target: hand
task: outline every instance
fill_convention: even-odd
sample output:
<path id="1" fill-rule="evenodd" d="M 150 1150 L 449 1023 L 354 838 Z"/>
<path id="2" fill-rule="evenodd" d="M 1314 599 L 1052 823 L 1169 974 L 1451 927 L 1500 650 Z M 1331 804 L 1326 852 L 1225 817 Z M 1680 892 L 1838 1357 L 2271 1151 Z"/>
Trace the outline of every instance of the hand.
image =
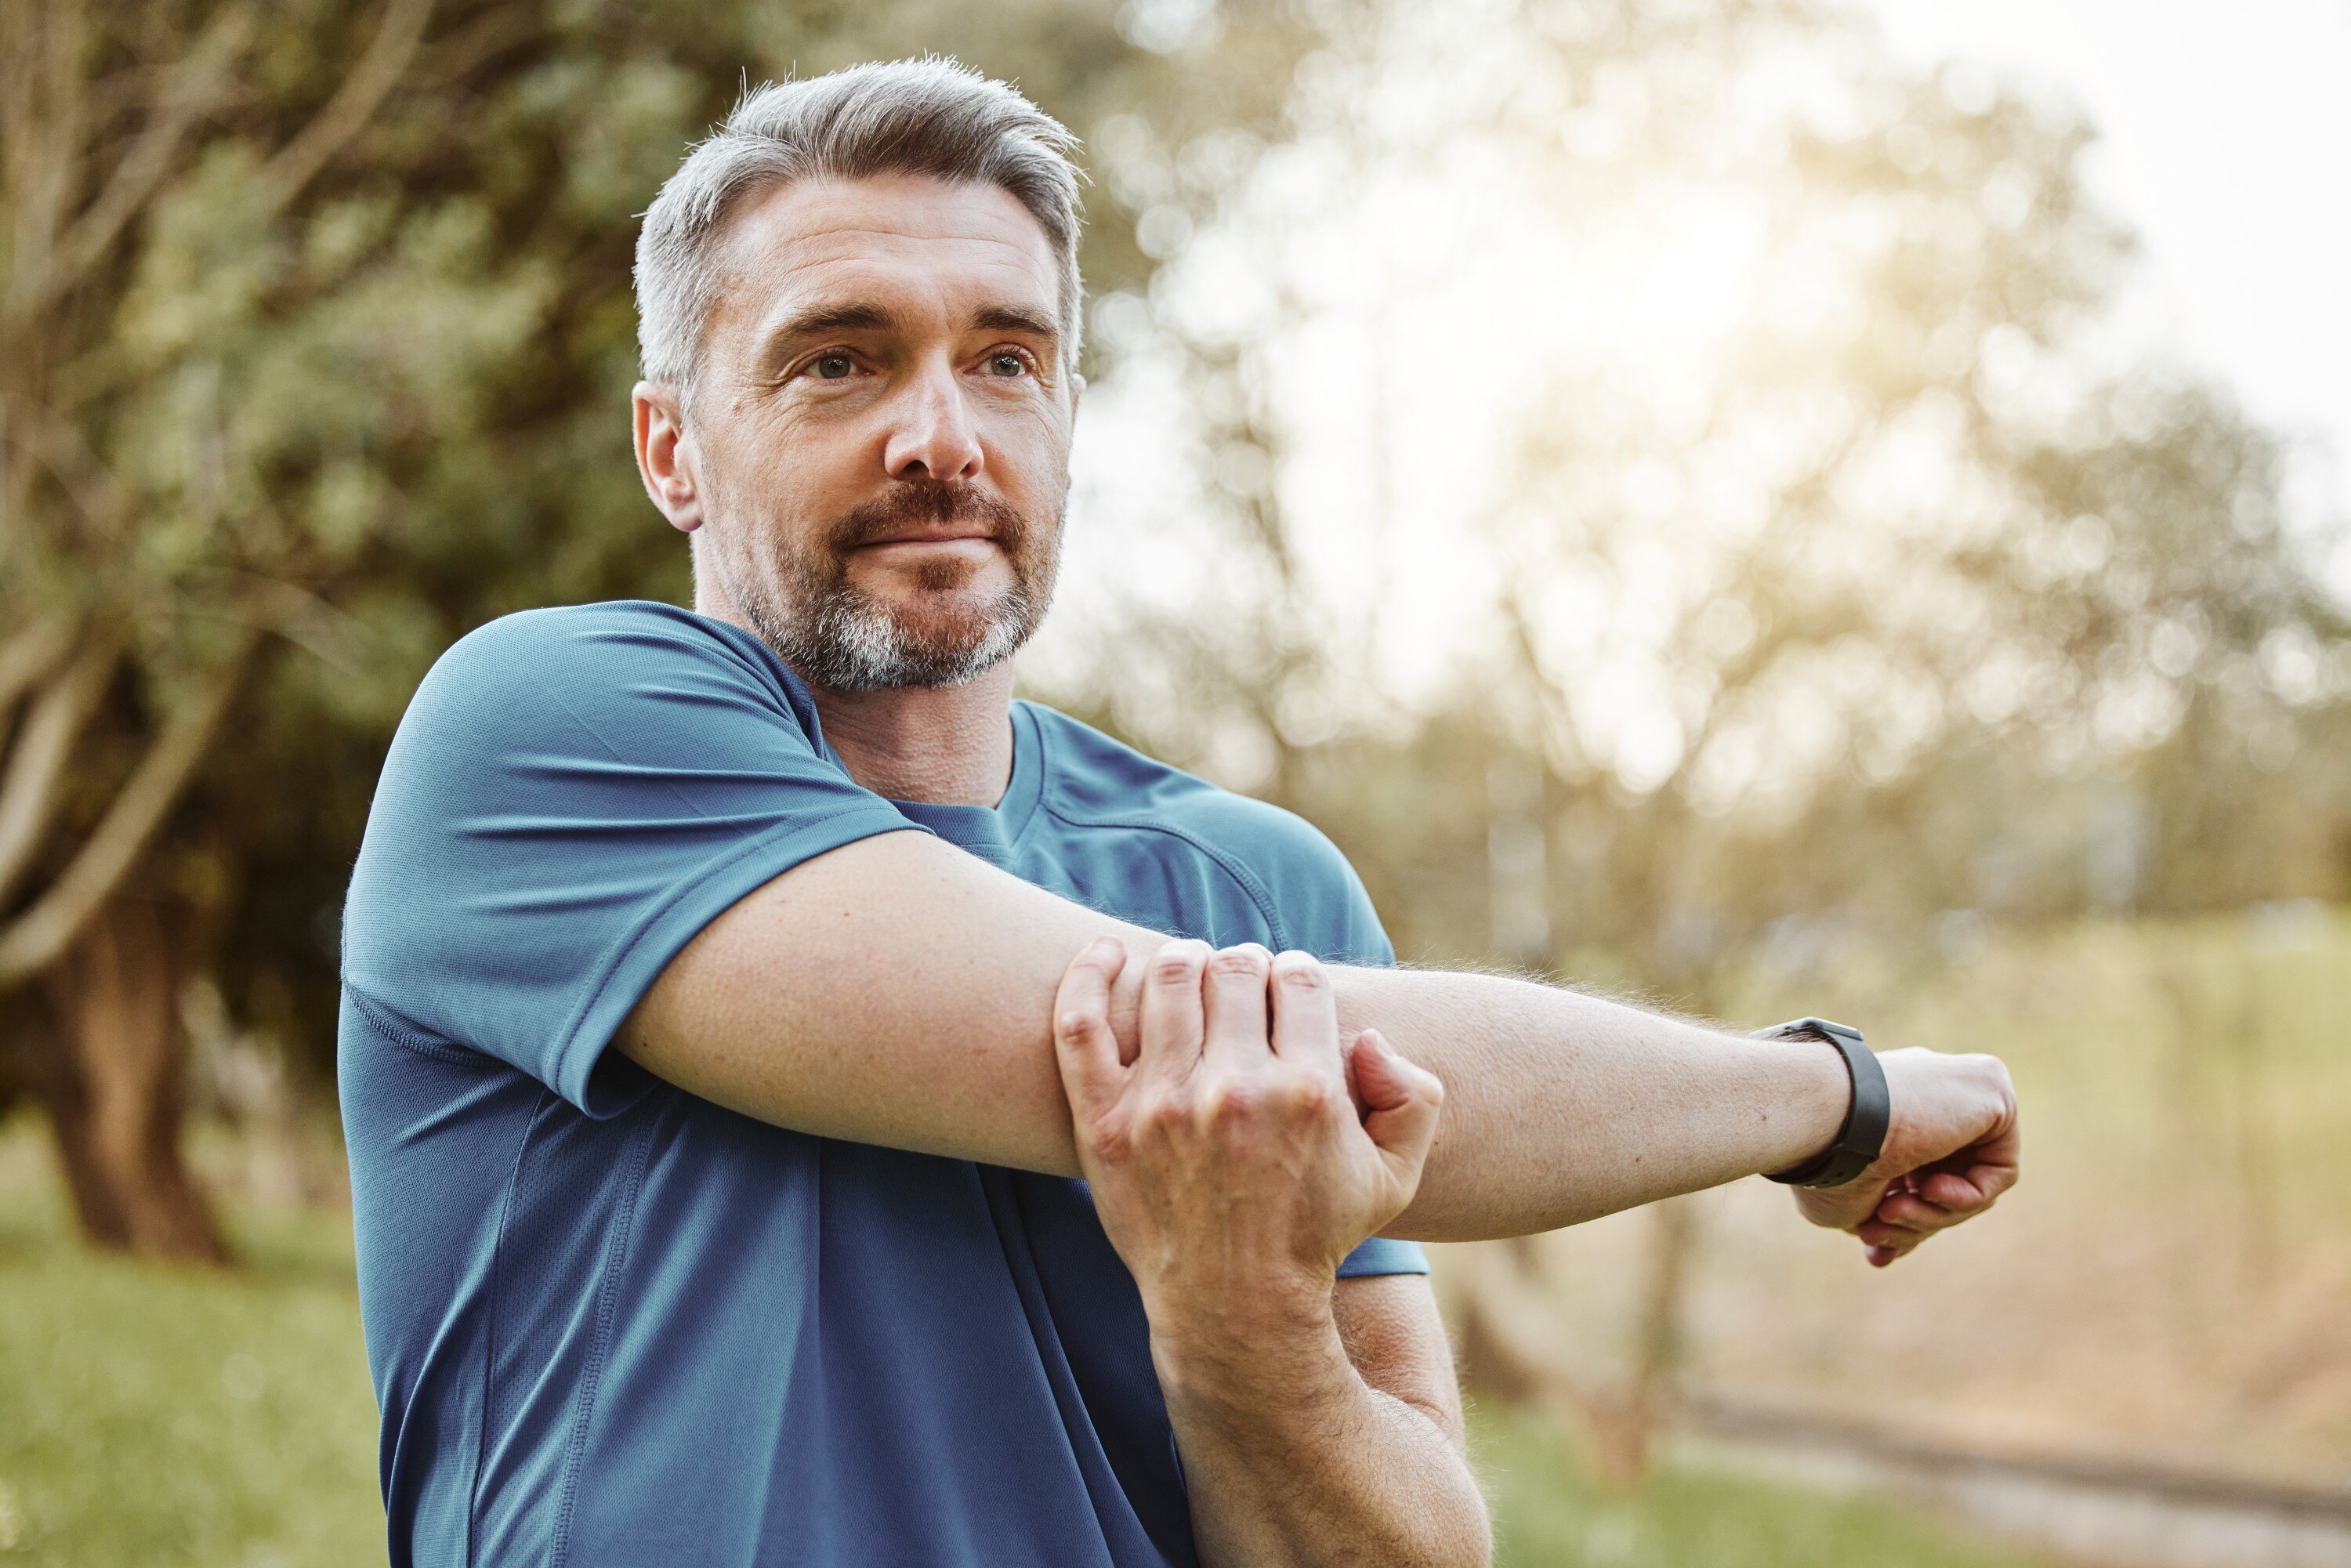
<path id="1" fill-rule="evenodd" d="M 1351 1249 L 1398 1216 L 1413 1197 L 1437 1123 L 1442 1084 L 1366 1030 L 1342 1050 L 1332 983 L 1311 956 L 1248 945 L 1213 953 L 1200 941 L 1168 943 L 1151 958 L 1141 998 L 1140 1051 L 1125 1064 L 1108 1019 L 1109 992 L 1126 958 L 1120 943 L 1104 940 L 1081 950 L 1065 973 L 1054 1014 L 1057 1056 L 1074 1124 L 1079 1159 L 1107 1234 L 1140 1285 L 1155 1332 L 1224 1347 L 1301 1312 L 1327 1314 L 1334 1270 Z"/>
<path id="2" fill-rule="evenodd" d="M 2003 1063 L 1989 1054 L 1951 1055 L 1912 1047 L 1879 1054 L 1891 1098 L 1891 1120 L 1881 1157 L 1852 1182 L 1832 1188 L 1796 1189 L 1799 1208 L 1814 1224 L 1852 1231 L 1865 1243 L 1868 1262 L 1881 1268 L 1911 1251 L 1933 1234 L 1985 1212 L 2018 1178 L 2020 1145 L 2016 1095 Z"/>

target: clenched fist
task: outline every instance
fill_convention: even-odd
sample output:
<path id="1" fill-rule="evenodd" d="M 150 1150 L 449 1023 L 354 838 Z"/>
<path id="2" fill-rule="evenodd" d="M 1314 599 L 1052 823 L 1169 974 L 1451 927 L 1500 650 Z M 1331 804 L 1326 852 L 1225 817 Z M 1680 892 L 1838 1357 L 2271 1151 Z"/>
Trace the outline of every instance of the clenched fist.
<path id="1" fill-rule="evenodd" d="M 2018 1180 L 2020 1151 L 2017 1099 L 2006 1069 L 1997 1058 L 1980 1054 L 1948 1054 L 1911 1047 L 1878 1054 L 1887 1081 L 1892 1118 L 1879 1159 L 1854 1181 L 1835 1187 L 1797 1190 L 1798 1207 L 1814 1224 L 1850 1231 L 1862 1239 L 1870 1263 L 1882 1268 L 1917 1247 L 1932 1235 L 1984 1212 Z"/>

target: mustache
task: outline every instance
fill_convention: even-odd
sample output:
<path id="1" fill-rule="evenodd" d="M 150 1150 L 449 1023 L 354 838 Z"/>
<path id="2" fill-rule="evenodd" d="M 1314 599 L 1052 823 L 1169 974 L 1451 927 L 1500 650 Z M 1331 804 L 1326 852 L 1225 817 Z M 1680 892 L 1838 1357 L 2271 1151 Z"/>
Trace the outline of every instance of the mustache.
<path id="1" fill-rule="evenodd" d="M 978 524 L 1008 550 L 1017 551 L 1027 537 L 1027 520 L 1011 506 L 964 482 L 902 481 L 889 491 L 850 510 L 832 528 L 829 543 L 839 552 L 885 540 L 913 526 L 960 523 Z"/>

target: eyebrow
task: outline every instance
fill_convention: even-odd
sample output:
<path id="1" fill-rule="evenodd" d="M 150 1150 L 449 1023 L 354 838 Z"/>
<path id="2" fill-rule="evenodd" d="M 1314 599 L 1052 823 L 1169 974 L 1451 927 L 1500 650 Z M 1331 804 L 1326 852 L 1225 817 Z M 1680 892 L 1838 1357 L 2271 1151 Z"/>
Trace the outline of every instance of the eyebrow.
<path id="1" fill-rule="evenodd" d="M 975 325 L 987 329 L 1023 332 L 1058 344 L 1060 334 L 1058 327 L 1051 319 L 1032 310 L 1021 307 L 996 306 L 983 308 L 975 317 Z"/>
<path id="2" fill-rule="evenodd" d="M 769 342 L 785 342 L 841 331 L 866 331 L 884 329 L 891 324 L 888 313 L 877 306 L 867 304 L 816 306 L 779 324 L 768 336 Z"/>

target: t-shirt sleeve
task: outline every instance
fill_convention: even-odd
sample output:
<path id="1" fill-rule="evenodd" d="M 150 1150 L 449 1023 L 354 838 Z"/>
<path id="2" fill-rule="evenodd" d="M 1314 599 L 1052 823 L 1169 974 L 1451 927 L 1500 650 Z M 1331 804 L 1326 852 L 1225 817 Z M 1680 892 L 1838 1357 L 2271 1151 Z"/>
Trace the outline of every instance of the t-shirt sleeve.
<path id="1" fill-rule="evenodd" d="M 1340 1264 L 1336 1277 L 1341 1279 L 1407 1274 L 1427 1275 L 1431 1270 L 1424 1249 L 1416 1242 L 1374 1236 L 1356 1247 Z"/>
<path id="2" fill-rule="evenodd" d="M 400 726 L 379 783 L 347 902 L 343 960 L 346 992 L 392 1038 L 480 1050 L 539 1080 L 590 1115 L 612 1115 L 634 1101 L 651 1080 L 603 1047 L 674 955 L 719 913 L 791 866 L 865 836 L 914 827 L 884 800 L 859 787 L 810 740 L 813 711 L 770 662 L 686 612 L 648 604 L 581 607 L 511 615 L 463 638 L 428 674 Z"/>

